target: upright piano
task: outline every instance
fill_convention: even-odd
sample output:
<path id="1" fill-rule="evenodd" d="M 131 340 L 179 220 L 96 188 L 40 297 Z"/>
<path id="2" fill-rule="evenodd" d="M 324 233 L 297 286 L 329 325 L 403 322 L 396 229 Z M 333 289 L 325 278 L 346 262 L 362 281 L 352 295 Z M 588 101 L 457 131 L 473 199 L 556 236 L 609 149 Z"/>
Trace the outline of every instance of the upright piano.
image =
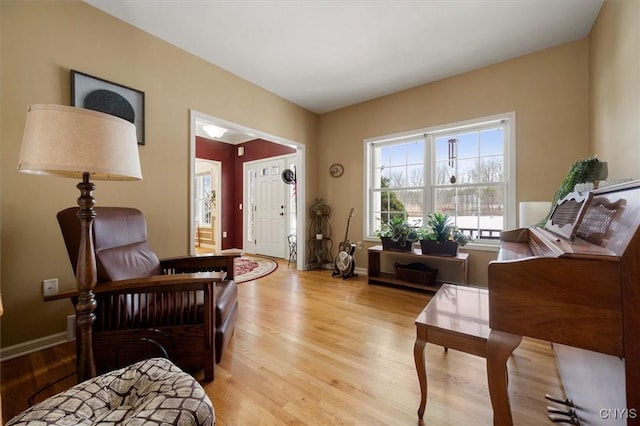
<path id="1" fill-rule="evenodd" d="M 563 226 L 550 226 L 551 218 L 543 228 L 538 226 L 502 232 L 499 258 L 489 264 L 488 273 L 490 333 L 487 351 L 487 370 L 495 425 L 513 425 L 508 395 L 506 362 L 524 335 L 552 342 L 565 393 L 574 413 L 574 424 L 587 425 L 640 424 L 640 180 L 606 187 L 593 191 L 565 229 L 571 232 L 558 232 Z"/>

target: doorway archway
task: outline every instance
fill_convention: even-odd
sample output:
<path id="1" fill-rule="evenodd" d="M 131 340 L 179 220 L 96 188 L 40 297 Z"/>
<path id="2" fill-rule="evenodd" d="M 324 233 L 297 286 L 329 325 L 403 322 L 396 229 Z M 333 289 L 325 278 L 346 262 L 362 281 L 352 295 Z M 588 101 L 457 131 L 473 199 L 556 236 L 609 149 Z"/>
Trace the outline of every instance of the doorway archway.
<path id="1" fill-rule="evenodd" d="M 305 147 L 300 143 L 254 129 L 197 111 L 191 109 L 190 114 L 190 189 L 189 200 L 194 200 L 195 194 L 194 182 L 195 182 L 196 139 L 201 133 L 203 124 L 211 124 L 229 130 L 231 141 L 226 143 L 237 144 L 233 140 L 246 142 L 253 139 L 259 139 L 295 149 L 295 155 L 297 167 L 296 174 L 297 181 L 296 202 L 298 206 L 305 206 Z M 194 203 L 190 202 L 189 214 L 190 234 L 189 242 L 191 255 L 195 253 L 195 210 Z M 297 232 L 302 236 L 306 227 L 305 208 L 299 208 L 296 215 Z M 300 270 L 305 269 L 304 259 L 307 259 L 302 246 L 298 245 L 299 250 L 296 267 Z M 243 202 L 239 201 L 233 208 L 234 214 L 245 216 L 247 212 L 243 210 Z M 225 231 L 221 225 L 222 240 L 224 240 Z M 245 226 L 241 237 L 244 242 Z M 221 216 L 225 214 L 223 209 Z M 219 247 L 225 247 L 222 243 Z M 222 226 L 222 216 L 220 221 Z M 223 203 L 224 199 L 219 201 Z"/>

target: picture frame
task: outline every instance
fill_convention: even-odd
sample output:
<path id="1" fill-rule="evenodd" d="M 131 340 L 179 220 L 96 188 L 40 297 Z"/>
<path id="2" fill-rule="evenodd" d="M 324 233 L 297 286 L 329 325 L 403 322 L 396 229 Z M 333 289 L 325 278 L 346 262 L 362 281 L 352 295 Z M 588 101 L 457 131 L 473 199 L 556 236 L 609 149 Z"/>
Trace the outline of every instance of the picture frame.
<path id="1" fill-rule="evenodd" d="M 136 128 L 137 140 L 139 145 L 145 145 L 145 93 L 139 90 L 86 74 L 75 70 L 71 70 L 71 105 L 78 107 L 104 112 L 124 119 L 133 123 Z"/>

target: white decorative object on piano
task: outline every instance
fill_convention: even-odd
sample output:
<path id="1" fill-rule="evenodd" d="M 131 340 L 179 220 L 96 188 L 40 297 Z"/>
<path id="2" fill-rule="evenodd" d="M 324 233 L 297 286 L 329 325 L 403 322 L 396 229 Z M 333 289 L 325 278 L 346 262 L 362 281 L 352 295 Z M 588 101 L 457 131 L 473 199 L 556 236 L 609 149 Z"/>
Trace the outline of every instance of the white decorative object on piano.
<path id="1" fill-rule="evenodd" d="M 575 191 L 581 193 L 592 191 L 594 188 L 594 183 L 592 182 L 588 182 L 584 183 L 579 183 L 575 185 L 574 190 Z"/>
<path id="2" fill-rule="evenodd" d="M 545 219 L 551 208 L 551 202 L 541 201 L 531 201 L 527 202 L 519 202 L 519 227 L 523 228 L 535 225 L 539 223 Z"/>

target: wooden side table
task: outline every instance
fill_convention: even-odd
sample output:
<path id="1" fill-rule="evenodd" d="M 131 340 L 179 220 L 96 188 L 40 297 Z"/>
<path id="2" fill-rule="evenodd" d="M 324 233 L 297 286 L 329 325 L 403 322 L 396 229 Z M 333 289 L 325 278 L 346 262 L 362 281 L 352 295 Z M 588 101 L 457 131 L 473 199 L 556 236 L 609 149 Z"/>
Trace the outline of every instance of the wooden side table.
<path id="1" fill-rule="evenodd" d="M 427 381 L 425 361 L 425 348 L 427 342 L 443 346 L 445 350 L 449 348 L 479 356 L 486 357 L 488 336 L 490 331 L 489 324 L 488 289 L 449 284 L 443 284 L 415 321 L 417 336 L 414 348 L 414 356 L 421 392 L 421 400 L 417 416 L 422 419 L 426 408 L 427 392 Z"/>

